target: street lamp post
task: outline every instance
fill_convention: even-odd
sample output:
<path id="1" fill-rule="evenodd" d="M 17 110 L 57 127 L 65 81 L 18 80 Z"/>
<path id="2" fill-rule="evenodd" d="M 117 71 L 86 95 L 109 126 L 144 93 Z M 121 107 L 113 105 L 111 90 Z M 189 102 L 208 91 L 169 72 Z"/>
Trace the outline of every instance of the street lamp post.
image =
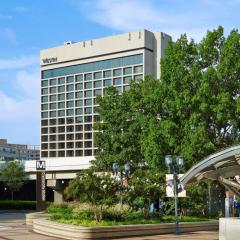
<path id="1" fill-rule="evenodd" d="M 130 164 L 128 163 L 124 164 L 124 173 L 121 169 L 118 164 L 119 163 L 113 163 L 112 167 L 113 173 L 116 176 L 120 175 L 121 189 L 120 205 L 122 208 L 123 204 L 122 194 L 123 184 L 123 176 L 125 176 L 125 178 L 129 178 L 128 177 L 130 173 Z"/>
<path id="2" fill-rule="evenodd" d="M 169 174 L 173 174 L 174 191 L 175 213 L 175 234 L 178 235 L 179 233 L 179 227 L 178 210 L 178 181 L 179 183 L 178 175 L 180 171 L 184 164 L 184 160 L 183 157 L 180 156 L 176 157 L 176 162 L 171 155 L 167 155 L 165 158 L 165 162 L 168 168 L 169 172 Z"/>

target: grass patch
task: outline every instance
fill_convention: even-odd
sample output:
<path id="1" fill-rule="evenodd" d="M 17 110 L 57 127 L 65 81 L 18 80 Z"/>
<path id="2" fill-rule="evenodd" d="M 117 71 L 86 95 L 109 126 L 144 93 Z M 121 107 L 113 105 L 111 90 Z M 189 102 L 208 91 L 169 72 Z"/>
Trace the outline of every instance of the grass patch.
<path id="1" fill-rule="evenodd" d="M 150 214 L 149 218 L 145 219 L 143 214 L 141 211 L 133 212 L 126 209 L 121 210 L 116 208 L 109 208 L 103 211 L 103 220 L 99 223 L 95 223 L 94 217 L 90 208 L 85 207 L 83 208 L 64 204 L 62 205 L 56 205 L 58 206 L 51 205 L 48 207 L 46 212 L 50 214 L 50 220 L 58 222 L 88 227 L 95 226 L 109 226 L 120 225 L 143 224 L 149 224 L 166 223 L 170 223 L 175 222 L 175 216 L 162 216 L 157 213 Z M 209 221 L 209 218 L 199 217 L 193 217 L 188 216 L 179 218 L 179 222 L 192 222 L 205 221 Z"/>

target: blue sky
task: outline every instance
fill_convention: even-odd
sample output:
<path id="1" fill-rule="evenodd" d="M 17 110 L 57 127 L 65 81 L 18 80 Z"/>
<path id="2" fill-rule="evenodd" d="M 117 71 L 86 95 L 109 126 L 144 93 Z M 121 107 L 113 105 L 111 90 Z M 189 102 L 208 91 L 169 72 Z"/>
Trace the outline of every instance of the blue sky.
<path id="1" fill-rule="evenodd" d="M 225 1 L 221 0 L 106 0 L 43 0 L 39 1 L 27 0 L 9 0 L 1 2 L 0 9 L 0 138 L 5 138 L 14 143 L 39 144 L 40 89 L 39 64 L 39 53 L 40 49 L 48 48 L 63 44 L 64 41 L 71 40 L 78 41 L 96 38 L 145 28 L 154 31 L 163 31 L 173 36 L 176 40 L 182 32 L 199 42 L 207 30 L 222 25 L 227 35 L 232 28 L 239 28 L 240 18 L 240 0 Z"/>

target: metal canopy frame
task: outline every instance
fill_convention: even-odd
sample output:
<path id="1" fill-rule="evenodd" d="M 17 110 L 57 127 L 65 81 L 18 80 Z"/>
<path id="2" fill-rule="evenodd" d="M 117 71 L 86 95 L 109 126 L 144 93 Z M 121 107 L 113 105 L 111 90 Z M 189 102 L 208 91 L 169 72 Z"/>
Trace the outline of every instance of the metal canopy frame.
<path id="1" fill-rule="evenodd" d="M 240 175 L 240 145 L 234 146 L 213 154 L 207 157 L 195 165 L 189 170 L 187 172 L 184 176 L 180 178 L 181 183 L 184 185 L 195 181 L 199 181 L 205 179 L 215 180 L 221 183 L 227 189 L 236 195 L 240 196 L 240 182 L 233 179 L 236 176 Z"/>

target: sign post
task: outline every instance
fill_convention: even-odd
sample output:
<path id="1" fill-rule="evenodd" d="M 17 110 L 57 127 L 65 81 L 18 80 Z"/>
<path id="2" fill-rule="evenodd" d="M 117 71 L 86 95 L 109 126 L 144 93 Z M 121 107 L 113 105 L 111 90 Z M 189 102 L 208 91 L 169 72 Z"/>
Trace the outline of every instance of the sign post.
<path id="1" fill-rule="evenodd" d="M 46 178 L 45 175 L 46 165 L 45 161 L 36 161 L 36 209 L 37 211 L 41 211 L 45 210 L 46 192 L 46 186 L 45 182 Z"/>

